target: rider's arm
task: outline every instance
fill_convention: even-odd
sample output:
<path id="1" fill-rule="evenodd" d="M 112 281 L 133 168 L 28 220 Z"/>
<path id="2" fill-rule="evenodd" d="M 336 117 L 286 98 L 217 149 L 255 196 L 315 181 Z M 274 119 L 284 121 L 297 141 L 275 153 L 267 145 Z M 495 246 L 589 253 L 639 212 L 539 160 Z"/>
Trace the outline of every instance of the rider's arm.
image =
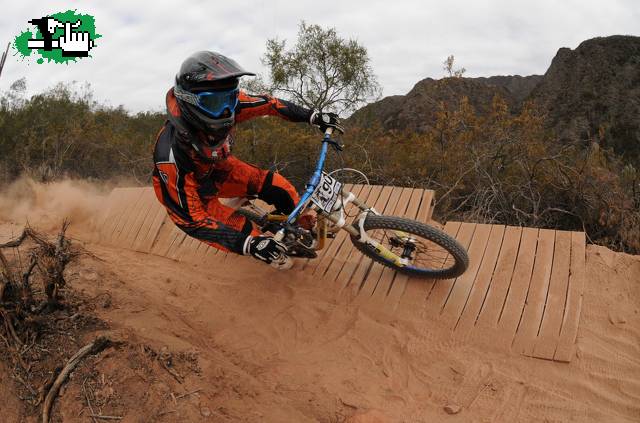
<path id="1" fill-rule="evenodd" d="M 266 94 L 260 95 L 250 95 L 241 90 L 239 96 L 239 103 L 236 112 L 236 121 L 241 122 L 255 117 L 268 115 L 275 116 L 294 122 L 309 122 L 313 111 L 300 106 L 286 100 L 276 98 Z"/>

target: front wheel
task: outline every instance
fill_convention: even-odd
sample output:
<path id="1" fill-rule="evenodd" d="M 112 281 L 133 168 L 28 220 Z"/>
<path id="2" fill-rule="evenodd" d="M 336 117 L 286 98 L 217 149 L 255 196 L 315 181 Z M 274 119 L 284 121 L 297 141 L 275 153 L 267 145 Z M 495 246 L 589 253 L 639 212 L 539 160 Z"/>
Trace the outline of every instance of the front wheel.
<path id="1" fill-rule="evenodd" d="M 469 261 L 466 250 L 456 240 L 437 228 L 405 218 L 369 214 L 364 221 L 363 227 L 367 235 L 378 242 L 385 248 L 403 259 L 401 265 L 383 255 L 371 245 L 361 242 L 355 237 L 351 237 L 353 244 L 364 254 L 372 259 L 401 273 L 422 278 L 443 279 L 454 278 L 461 275 L 467 269 Z"/>

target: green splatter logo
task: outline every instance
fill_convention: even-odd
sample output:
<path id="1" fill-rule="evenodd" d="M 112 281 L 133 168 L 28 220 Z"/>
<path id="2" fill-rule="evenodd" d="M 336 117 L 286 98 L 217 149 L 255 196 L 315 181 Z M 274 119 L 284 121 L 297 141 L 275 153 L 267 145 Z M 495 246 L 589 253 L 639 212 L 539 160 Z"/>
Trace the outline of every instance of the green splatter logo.
<path id="1" fill-rule="evenodd" d="M 20 56 L 24 59 L 32 56 L 39 56 L 36 60 L 38 64 L 53 62 L 67 64 L 71 61 L 75 62 L 81 58 L 92 56 L 88 53 L 96 47 L 95 40 L 103 36 L 96 32 L 95 25 L 95 18 L 87 14 L 81 14 L 74 10 L 69 10 L 65 12 L 55 13 L 39 18 L 35 18 L 29 21 L 37 30 L 27 29 L 16 36 L 13 43 L 15 54 Z"/>

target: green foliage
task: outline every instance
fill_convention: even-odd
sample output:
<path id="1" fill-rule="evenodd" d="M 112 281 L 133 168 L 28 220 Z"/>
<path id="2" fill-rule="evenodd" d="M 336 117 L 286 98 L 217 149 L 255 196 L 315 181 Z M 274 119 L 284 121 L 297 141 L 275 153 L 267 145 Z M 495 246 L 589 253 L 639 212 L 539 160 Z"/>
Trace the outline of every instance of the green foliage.
<path id="1" fill-rule="evenodd" d="M 93 101 L 90 87 L 59 84 L 55 88 L 27 99 L 23 98 L 24 82 L 13 83 L 11 89 L 0 98 L 0 148 L 3 153 L 0 159 L 0 181 L 12 180 L 21 174 L 29 174 L 39 180 L 48 181 L 67 176 L 88 178 L 105 179 L 126 174 L 142 182 L 149 181 L 151 166 L 150 154 L 155 135 L 164 119 L 164 115 L 157 113 L 142 113 L 131 116 L 121 108 L 109 108 L 101 106 Z"/>
<path id="2" fill-rule="evenodd" d="M 436 190 L 436 216 L 440 221 L 461 220 L 586 231 L 591 240 L 619 250 L 640 253 L 640 177 L 637 168 L 621 161 L 616 154 L 595 144 L 587 148 L 581 143 L 562 143 L 544 126 L 545 118 L 529 103 L 516 116 L 510 113 L 503 98 L 494 97 L 489 114 L 478 115 L 466 98 L 455 107 L 440 103 L 434 128 L 428 133 L 390 132 L 375 127 L 349 128 L 343 139 L 345 150 L 342 156 L 329 154 L 327 170 L 348 167 L 359 169 L 368 175 L 372 184 L 420 187 Z M 0 182 L 11 181 L 24 172 L 45 181 L 67 177 L 106 179 L 122 176 L 135 178 L 141 183 L 149 183 L 155 137 L 165 118 L 161 113 L 128 114 L 121 108 L 107 108 L 94 103 L 89 88 L 63 85 L 28 99 L 23 98 L 24 82 L 18 82 L 0 98 Z M 233 154 L 260 167 L 279 171 L 302 190 L 313 169 L 320 146 L 321 133 L 308 125 L 291 123 L 265 116 L 239 125 Z"/>
<path id="3" fill-rule="evenodd" d="M 334 28 L 324 29 L 317 25 L 308 25 L 303 21 L 299 27 L 297 43 L 291 50 L 286 50 L 286 42 L 273 39 L 267 40 L 267 51 L 263 57 L 263 62 L 269 68 L 272 91 L 307 107 L 326 111 L 345 112 L 352 111 L 369 100 L 379 97 L 380 88 L 370 65 L 370 59 L 366 49 L 353 39 L 347 40 L 340 38 Z"/>

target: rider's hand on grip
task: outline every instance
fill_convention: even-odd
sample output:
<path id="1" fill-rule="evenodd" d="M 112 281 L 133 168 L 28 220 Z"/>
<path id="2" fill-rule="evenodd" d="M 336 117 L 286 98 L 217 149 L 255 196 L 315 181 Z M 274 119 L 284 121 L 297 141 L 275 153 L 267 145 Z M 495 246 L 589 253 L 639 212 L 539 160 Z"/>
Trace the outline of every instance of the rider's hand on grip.
<path id="1" fill-rule="evenodd" d="M 251 255 L 255 258 L 282 270 L 290 268 L 293 264 L 291 259 L 286 254 L 286 248 L 284 244 L 275 240 L 271 237 L 265 236 L 257 236 L 255 237 L 248 237 L 245 243 L 244 254 L 247 255 Z"/>
<path id="2" fill-rule="evenodd" d="M 314 111 L 311 116 L 310 123 L 319 127 L 322 132 L 325 132 L 327 128 L 331 128 L 340 132 L 340 133 L 344 133 L 344 128 L 338 115 L 334 113 L 323 113 L 318 111 Z"/>

